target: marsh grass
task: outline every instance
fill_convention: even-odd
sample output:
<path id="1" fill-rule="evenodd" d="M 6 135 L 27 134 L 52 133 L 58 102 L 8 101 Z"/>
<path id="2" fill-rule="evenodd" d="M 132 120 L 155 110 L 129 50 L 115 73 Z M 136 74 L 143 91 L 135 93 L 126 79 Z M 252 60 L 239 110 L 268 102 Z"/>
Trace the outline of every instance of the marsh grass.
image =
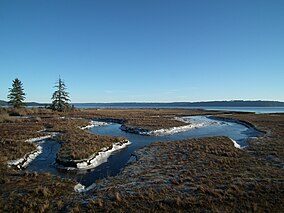
<path id="1" fill-rule="evenodd" d="M 27 141 L 28 139 L 45 135 L 44 133 L 37 132 L 43 128 L 43 126 L 35 121 L 36 122 L 31 122 L 27 120 L 20 120 L 22 121 L 17 121 L 12 123 L 8 122 L 0 123 L 0 161 L 2 162 L 6 160 L 12 160 L 23 157 L 26 154 L 31 152 L 35 149 L 35 145 L 30 143 L 25 142 Z"/>
<path id="2" fill-rule="evenodd" d="M 175 117 L 195 115 L 204 115 L 209 113 L 212 114 L 220 114 L 220 111 L 212 111 L 210 112 L 202 110 L 186 109 L 157 109 L 153 108 L 151 109 L 82 109 L 74 114 L 70 113 L 69 115 L 75 116 L 79 116 L 87 118 L 108 119 L 115 119 L 124 123 L 128 127 L 140 128 L 150 130 L 156 130 L 164 128 L 169 128 L 187 125 L 183 122 L 175 120 Z"/>
<path id="3" fill-rule="evenodd" d="M 62 133 L 59 137 L 62 144 L 59 156 L 70 159 L 78 159 L 87 157 L 97 151 L 102 145 L 108 145 L 120 139 L 109 137 L 99 137 L 77 127 L 88 125 L 88 118 L 115 119 L 135 127 L 142 127 L 151 129 L 171 127 L 173 118 L 177 116 L 209 114 L 201 110 L 157 109 L 104 109 L 100 110 L 86 109 L 63 113 L 54 113 L 44 109 L 28 109 L 17 112 L 20 116 L 10 116 L 8 109 L 0 109 L 0 212 L 134 212 L 183 212 L 187 211 L 194 212 L 281 212 L 284 208 L 284 184 L 283 161 L 284 115 L 276 115 L 234 114 L 221 116 L 243 120 L 253 124 L 258 128 L 268 133 L 263 137 L 250 141 L 250 146 L 243 150 L 236 149 L 228 138 L 222 137 L 213 137 L 171 142 L 154 143 L 141 149 L 136 153 L 138 161 L 130 163 L 118 176 L 97 181 L 95 189 L 85 194 L 76 194 L 73 189 L 76 182 L 66 179 L 62 179 L 49 174 L 35 173 L 27 173 L 20 174 L 12 168 L 8 168 L 6 161 L 18 158 L 35 149 L 34 145 L 25 142 L 27 139 L 44 135 L 47 133 L 38 131 L 46 128 L 48 132 L 55 131 Z M 209 112 L 217 114 L 221 112 Z"/>
<path id="4" fill-rule="evenodd" d="M 276 167 L 272 167 L 265 162 L 259 160 L 245 151 L 235 148 L 232 142 L 227 137 L 208 137 L 210 138 L 193 139 L 181 141 L 154 143 L 141 149 L 137 153 L 139 160 L 130 164 L 124 169 L 120 175 L 102 181 L 98 185 L 99 187 L 94 192 L 100 199 L 104 200 L 103 210 L 119 208 L 122 211 L 134 211 L 138 209 L 142 211 L 153 212 L 158 211 L 175 212 L 189 210 L 193 212 L 237 212 L 241 211 L 250 212 L 262 212 L 266 211 L 275 212 L 281 212 L 283 208 L 284 190 L 283 171 Z M 107 202 L 106 198 L 117 192 L 123 197 L 124 203 L 118 207 L 113 202 Z M 104 190 L 106 185 L 109 190 Z M 157 181 L 158 178 L 164 181 Z"/>
<path id="5" fill-rule="evenodd" d="M 112 143 L 120 140 L 120 138 L 110 137 L 102 137 L 93 135 L 86 130 L 82 130 L 78 127 L 84 126 L 89 124 L 89 120 L 83 119 L 74 119 L 66 117 L 62 114 L 54 114 L 45 109 L 20 109 L 15 111 L 11 109 L 0 109 L 0 193 L 0 211 L 9 212 L 44 212 L 52 210 L 57 211 L 64 209 L 69 209 L 68 211 L 78 212 L 80 209 L 79 205 L 75 206 L 69 208 L 70 204 L 74 198 L 74 192 L 73 188 L 76 182 L 56 177 L 49 174 L 27 173 L 20 174 L 12 168 L 7 168 L 7 161 L 20 158 L 36 149 L 35 144 L 26 142 L 26 140 L 37 137 L 46 135 L 54 131 L 62 133 L 62 137 L 58 136 L 62 144 L 59 157 L 64 157 L 70 159 L 77 159 L 83 157 L 87 157 L 103 147 Z M 42 133 L 43 128 L 47 130 Z M 62 156 L 60 153 L 64 153 Z"/>
<path id="6" fill-rule="evenodd" d="M 0 115 L 0 123 L 9 123 L 17 121 L 15 120 L 17 119 L 11 116 L 7 113 L 6 112 L 1 114 Z"/>
<path id="7" fill-rule="evenodd" d="M 73 194 L 74 181 L 66 180 L 63 181 L 59 178 L 48 174 L 26 173 L 22 175 L 12 171 L 3 171 L 3 165 L 1 165 L 2 170 L 0 171 L 5 173 L 5 177 L 9 180 L 5 184 L 1 185 L 0 202 L 0 206 L 1 211 L 8 212 L 45 212 L 48 210 L 53 209 L 53 211 L 58 211 L 64 209 L 67 201 L 71 201 Z M 64 202 L 57 202 L 64 197 Z"/>
<path id="8" fill-rule="evenodd" d="M 103 136 L 94 135 L 86 130 L 82 130 L 78 128 L 77 129 L 73 129 L 65 131 L 64 134 L 60 135 L 58 138 L 61 142 L 62 140 L 62 145 L 60 150 L 58 154 L 58 158 L 62 159 L 75 160 L 85 159 L 98 152 L 103 148 L 106 147 L 110 147 L 115 143 L 120 142 L 126 140 L 126 138 L 119 137 Z"/>
<path id="9" fill-rule="evenodd" d="M 85 126 L 89 124 L 90 120 L 83 119 L 57 118 L 53 118 L 48 120 L 44 124 L 45 128 L 49 131 L 53 132 L 53 131 L 62 133 L 55 139 L 61 142 L 61 146 L 60 150 L 58 154 L 58 159 L 63 160 L 61 159 L 70 160 L 79 160 L 87 158 L 96 153 L 105 147 L 111 147 L 115 143 L 120 142 L 126 140 L 126 138 L 119 137 L 103 136 L 99 136 L 92 133 L 88 130 L 83 130 L 79 127 Z"/>
<path id="10" fill-rule="evenodd" d="M 259 115 L 251 114 L 243 115 L 245 114 L 235 114 L 226 116 L 222 115 L 222 117 L 236 119 L 245 121 L 253 124 L 259 129 L 267 133 L 263 137 L 252 140 L 249 142 L 249 146 L 246 149 L 247 151 L 256 157 L 269 162 L 275 166 L 282 167 L 283 169 L 284 155 L 284 145 L 283 147 L 284 139 L 283 141 L 284 135 L 284 114 L 279 114 L 274 115 L 260 114 Z"/>

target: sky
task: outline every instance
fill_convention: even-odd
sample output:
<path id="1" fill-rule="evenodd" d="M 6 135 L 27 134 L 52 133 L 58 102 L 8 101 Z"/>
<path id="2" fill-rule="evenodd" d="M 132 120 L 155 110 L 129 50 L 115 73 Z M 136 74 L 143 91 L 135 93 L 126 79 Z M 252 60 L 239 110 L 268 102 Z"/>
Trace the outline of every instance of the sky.
<path id="1" fill-rule="evenodd" d="M 60 75 L 66 85 L 72 102 L 161 102 L 227 100 L 273 100 L 284 101 L 284 0 L 135 0 L 15 0 L 0 0 L 0 100 L 7 100 L 8 89 L 12 84 L 13 79 L 18 78 L 22 81 L 26 94 L 26 101 L 49 102 L 55 89 L 54 85 Z"/>

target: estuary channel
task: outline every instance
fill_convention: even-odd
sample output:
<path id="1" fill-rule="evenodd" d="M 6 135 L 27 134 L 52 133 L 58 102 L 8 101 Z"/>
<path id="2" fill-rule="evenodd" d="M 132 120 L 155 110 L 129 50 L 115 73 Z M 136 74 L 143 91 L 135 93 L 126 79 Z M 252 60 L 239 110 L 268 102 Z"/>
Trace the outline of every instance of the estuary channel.
<path id="1" fill-rule="evenodd" d="M 179 132 L 167 132 L 166 130 L 161 133 L 154 135 L 142 135 L 130 133 L 121 130 L 121 124 L 113 123 L 109 123 L 108 125 L 98 126 L 88 129 L 93 133 L 99 135 L 122 136 L 127 138 L 132 143 L 125 148 L 114 152 L 106 159 L 104 159 L 102 164 L 92 169 L 86 170 L 68 170 L 58 167 L 55 162 L 56 158 L 56 155 L 60 148 L 60 144 L 56 141 L 48 140 L 41 142 L 42 149 L 42 153 L 33 160 L 26 169 L 25 171 L 47 172 L 66 178 L 74 179 L 85 186 L 89 186 L 97 180 L 110 176 L 115 176 L 122 170 L 133 155 L 137 149 L 157 141 L 162 142 L 187 139 L 190 138 L 196 138 L 212 136 L 227 136 L 237 143 L 242 148 L 246 146 L 249 139 L 260 136 L 262 134 L 254 128 L 246 124 L 231 120 L 221 120 L 205 116 L 191 116 L 187 117 L 183 117 L 184 121 L 188 121 L 193 127 Z"/>

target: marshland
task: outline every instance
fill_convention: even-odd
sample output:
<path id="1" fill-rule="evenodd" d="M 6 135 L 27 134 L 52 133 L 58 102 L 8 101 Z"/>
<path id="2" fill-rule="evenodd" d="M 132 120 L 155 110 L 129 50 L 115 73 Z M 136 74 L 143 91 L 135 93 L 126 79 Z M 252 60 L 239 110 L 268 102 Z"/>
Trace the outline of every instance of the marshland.
<path id="1" fill-rule="evenodd" d="M 0 212 L 185 212 L 261 212 L 284 213 L 284 207 L 284 59 L 284 15 L 284 1 L 263 1 L 161 0 L 110 0 L 106 1 L 88 0 L 80 1 L 76 0 L 44 1 L 0 0 Z"/>
<path id="2" fill-rule="evenodd" d="M 88 211 L 148 211 L 208 211 L 215 212 L 244 211 L 261 212 L 266 211 L 279 212 L 283 211 L 284 186 L 283 157 L 284 115 L 280 113 L 274 114 L 260 114 L 184 109 L 76 109 L 66 112 L 56 112 L 42 108 L 23 108 L 19 109 L 1 108 L 1 121 L 0 125 L 1 143 L 1 211 L 61 211 L 65 212 Z M 251 135 L 241 149 L 236 147 L 230 138 L 221 135 L 217 136 L 192 138 L 185 138 L 181 140 L 171 140 L 177 135 L 186 133 L 172 133 L 166 141 L 162 140 L 163 136 L 155 136 L 151 143 L 140 145 L 126 145 L 121 149 L 114 151 L 107 161 L 128 150 L 127 160 L 116 173 L 110 173 L 99 178 L 91 176 L 94 180 L 90 187 L 84 187 L 80 182 L 82 175 L 74 162 L 94 156 L 99 152 L 108 150 L 118 143 L 124 143 L 128 140 L 127 136 L 131 135 L 150 139 L 154 136 L 140 135 L 126 132 L 119 136 L 115 134 L 103 134 L 111 125 L 94 127 L 90 126 L 93 121 L 128 127 L 134 129 L 152 131 L 190 125 L 191 119 L 186 124 L 181 118 L 196 116 L 210 116 L 218 117 L 211 122 L 226 122 L 237 123 L 245 128 L 252 128 L 260 134 Z M 29 164 L 24 167 L 10 163 L 27 156 L 39 148 L 37 142 L 28 142 L 33 138 L 43 138 L 52 135 L 49 139 L 60 145 L 53 168 L 76 167 L 69 171 L 65 168 L 62 176 L 46 171 L 36 171 L 29 169 Z M 108 163 L 102 163 L 89 170 L 84 170 L 84 175 L 92 173 L 96 174 L 96 170 Z M 40 154 L 31 160 L 30 164 L 38 160 Z M 197 127 L 187 131 L 195 131 L 204 127 Z M 139 147 L 131 152 L 133 146 Z M 79 178 L 72 178 L 77 174 Z"/>

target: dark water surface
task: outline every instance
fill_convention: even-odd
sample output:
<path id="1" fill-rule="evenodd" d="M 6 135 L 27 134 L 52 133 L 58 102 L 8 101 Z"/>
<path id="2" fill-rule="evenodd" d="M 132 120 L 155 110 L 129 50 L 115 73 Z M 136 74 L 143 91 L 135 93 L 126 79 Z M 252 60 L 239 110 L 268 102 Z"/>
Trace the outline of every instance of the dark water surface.
<path id="1" fill-rule="evenodd" d="M 221 121 L 210 119 L 204 116 L 196 116 L 192 117 L 188 117 L 192 123 L 205 125 L 203 127 L 191 129 L 183 132 L 176 133 L 171 135 L 157 136 L 146 136 L 129 133 L 120 130 L 120 124 L 113 123 L 106 126 L 93 127 L 90 131 L 95 134 L 100 135 L 122 136 L 127 138 L 132 143 L 125 148 L 115 152 L 110 156 L 106 162 L 91 170 L 77 171 L 68 171 L 57 168 L 55 164 L 55 158 L 60 146 L 57 142 L 48 140 L 42 144 L 43 148 L 43 153 L 39 155 L 36 159 L 31 162 L 27 169 L 28 171 L 49 172 L 62 177 L 75 179 L 83 185 L 88 186 L 95 182 L 98 179 L 104 178 L 108 176 L 112 176 L 117 175 L 130 159 L 132 153 L 136 150 L 142 147 L 157 141 L 166 142 L 166 141 L 181 140 L 189 138 L 196 138 L 210 136 L 227 136 L 234 140 L 242 147 L 246 146 L 249 138 L 258 136 L 261 134 L 256 130 L 234 122 Z"/>

